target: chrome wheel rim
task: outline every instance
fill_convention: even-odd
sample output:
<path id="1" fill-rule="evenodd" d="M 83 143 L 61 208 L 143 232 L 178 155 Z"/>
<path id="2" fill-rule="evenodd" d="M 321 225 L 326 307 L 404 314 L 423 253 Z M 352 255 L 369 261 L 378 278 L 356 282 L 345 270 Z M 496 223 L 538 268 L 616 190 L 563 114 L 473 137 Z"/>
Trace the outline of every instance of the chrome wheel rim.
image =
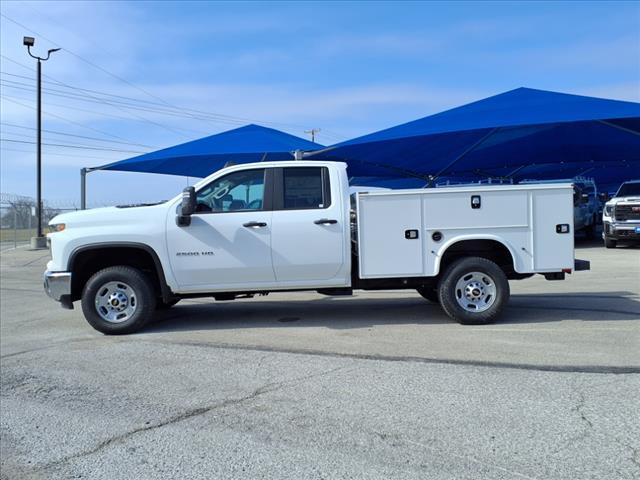
<path id="1" fill-rule="evenodd" d="M 103 320 L 112 323 L 121 323 L 130 319 L 137 309 L 138 304 L 136 294 L 132 287 L 123 282 L 116 281 L 112 281 L 106 283 L 99 288 L 95 296 L 95 307 L 97 312 Z"/>
<path id="2" fill-rule="evenodd" d="M 496 299 L 496 289 L 495 282 L 492 277 L 485 273 L 479 272 L 468 272 L 461 276 L 456 283 L 455 292 L 456 299 L 461 308 L 468 312 L 475 313 L 479 313 L 485 311 L 491 307 Z"/>

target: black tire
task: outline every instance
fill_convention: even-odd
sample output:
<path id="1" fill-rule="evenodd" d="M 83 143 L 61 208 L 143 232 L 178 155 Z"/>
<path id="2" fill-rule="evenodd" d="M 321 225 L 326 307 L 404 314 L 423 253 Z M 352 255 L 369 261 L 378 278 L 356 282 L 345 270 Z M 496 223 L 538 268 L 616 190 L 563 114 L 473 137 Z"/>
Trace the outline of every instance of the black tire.
<path id="1" fill-rule="evenodd" d="M 430 302 L 435 303 L 439 303 L 438 289 L 434 287 L 422 286 L 416 289 L 419 294 L 424 298 Z"/>
<path id="2" fill-rule="evenodd" d="M 173 299 L 168 302 L 165 302 L 160 299 L 157 300 L 156 305 L 156 309 L 159 310 L 167 310 L 174 306 L 175 305 L 180 301 L 180 298 L 176 298 L 178 299 Z"/>
<path id="3" fill-rule="evenodd" d="M 477 325 L 490 323 L 498 317 L 507 303 L 510 295 L 510 290 L 508 280 L 503 270 L 495 263 L 487 259 L 479 257 L 465 257 L 454 262 L 446 268 L 439 283 L 438 293 L 441 305 L 446 314 L 453 319 L 462 324 Z M 492 284 L 496 294 L 491 296 L 492 300 L 487 297 L 489 305 L 484 311 L 470 311 L 462 307 L 457 298 L 462 292 L 458 293 L 456 286 L 459 281 L 464 281 L 465 276 L 470 275 L 473 271 L 487 276 L 485 280 L 493 279 L 488 285 Z"/>
<path id="4" fill-rule="evenodd" d="M 610 239 L 605 237 L 604 241 L 605 245 L 605 247 L 609 249 L 616 248 L 617 246 L 617 241 L 613 239 Z"/>
<path id="5" fill-rule="evenodd" d="M 84 316 L 90 325 L 95 329 L 105 334 L 113 335 L 133 333 L 143 328 L 150 321 L 156 306 L 156 296 L 150 280 L 140 270 L 127 266 L 112 266 L 99 271 L 92 276 L 84 286 L 81 303 Z M 98 312 L 98 308 L 96 304 L 99 291 L 111 282 L 121 283 L 130 288 L 135 298 L 135 309 L 128 319 L 117 323 L 111 322 L 103 318 Z"/>

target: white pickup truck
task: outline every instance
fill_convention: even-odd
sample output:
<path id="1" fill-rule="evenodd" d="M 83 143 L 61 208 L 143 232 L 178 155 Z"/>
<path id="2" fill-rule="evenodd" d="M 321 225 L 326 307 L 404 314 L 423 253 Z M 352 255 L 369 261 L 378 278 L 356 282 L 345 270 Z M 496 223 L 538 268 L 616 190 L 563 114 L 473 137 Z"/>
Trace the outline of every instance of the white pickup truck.
<path id="1" fill-rule="evenodd" d="M 51 260 L 44 275 L 45 292 L 68 309 L 80 299 L 84 316 L 94 328 L 109 335 L 139 331 L 153 316 L 156 308 L 168 308 L 183 298 L 206 297 L 229 300 L 280 291 L 314 290 L 327 295 L 350 295 L 354 289 L 415 289 L 428 300 L 439 303 L 448 315 L 463 324 L 485 324 L 495 319 L 507 304 L 510 292 L 508 280 L 522 279 L 540 273 L 550 280 L 564 279 L 565 273 L 589 268 L 589 262 L 574 260 L 573 217 L 573 190 L 571 184 L 471 186 L 457 188 L 359 192 L 350 197 L 346 164 L 337 162 L 293 161 L 236 165 L 220 170 L 169 201 L 157 205 L 112 207 L 59 215 L 50 222 Z"/>

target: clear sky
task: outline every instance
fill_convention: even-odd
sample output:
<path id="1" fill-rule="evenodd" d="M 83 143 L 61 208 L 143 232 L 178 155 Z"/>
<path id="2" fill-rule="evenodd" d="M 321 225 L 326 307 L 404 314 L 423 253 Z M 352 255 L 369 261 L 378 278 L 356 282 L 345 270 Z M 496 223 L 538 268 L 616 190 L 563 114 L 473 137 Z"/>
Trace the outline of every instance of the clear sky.
<path id="1" fill-rule="evenodd" d="M 62 46 L 44 66 L 44 143 L 92 147 L 87 149 L 48 145 L 44 146 L 44 197 L 62 205 L 79 201 L 79 167 L 98 165 L 226 130 L 248 122 L 261 123 L 303 137 L 310 128 L 321 128 L 317 141 L 331 144 L 521 86 L 640 102 L 640 2 L 266 2 L 1 2 L 1 113 L 1 192 L 28 195 L 35 194 L 35 144 L 35 124 L 35 64 L 22 45 L 23 35 L 36 36 L 35 53 Z M 186 178 L 132 173 L 98 172 L 89 175 L 89 203 L 94 204 L 158 200 L 175 195 L 188 182 Z"/>

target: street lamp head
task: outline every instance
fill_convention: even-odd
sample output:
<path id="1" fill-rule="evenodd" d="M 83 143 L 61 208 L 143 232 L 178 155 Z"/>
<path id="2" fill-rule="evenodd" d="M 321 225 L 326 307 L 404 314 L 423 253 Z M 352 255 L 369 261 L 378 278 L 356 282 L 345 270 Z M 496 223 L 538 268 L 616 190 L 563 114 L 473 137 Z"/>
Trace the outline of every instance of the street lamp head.
<path id="1" fill-rule="evenodd" d="M 23 45 L 29 47 L 33 47 L 35 42 L 35 38 L 34 37 L 30 37 L 26 36 L 24 37 L 23 38 Z"/>
<path id="2" fill-rule="evenodd" d="M 49 49 L 48 52 L 48 56 L 52 53 L 56 52 L 60 50 L 60 48 L 56 48 L 52 49 Z"/>

